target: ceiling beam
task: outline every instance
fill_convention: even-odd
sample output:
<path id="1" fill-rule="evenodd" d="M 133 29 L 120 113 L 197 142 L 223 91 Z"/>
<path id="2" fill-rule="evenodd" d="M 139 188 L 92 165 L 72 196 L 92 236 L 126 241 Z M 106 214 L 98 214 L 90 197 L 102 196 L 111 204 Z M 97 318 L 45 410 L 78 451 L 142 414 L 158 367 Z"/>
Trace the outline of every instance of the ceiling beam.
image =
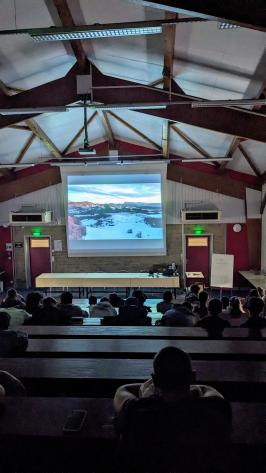
<path id="1" fill-rule="evenodd" d="M 24 145 L 18 155 L 16 159 L 15 164 L 16 164 L 20 163 L 36 137 L 35 133 L 32 133 L 28 139 L 26 141 Z M 13 171 L 16 169 L 14 168 L 11 170 Z"/>
<path id="2" fill-rule="evenodd" d="M 259 170 L 253 160 L 249 154 L 240 143 L 239 148 L 239 149 L 242 154 L 257 177 L 261 177 L 261 174 Z"/>
<path id="3" fill-rule="evenodd" d="M 52 0 L 55 6 L 58 14 L 60 18 L 63 27 L 69 27 L 76 26 L 67 2 L 67 0 Z M 86 54 L 83 48 L 81 40 L 73 40 L 69 41 L 70 45 L 79 65 L 83 68 L 87 60 Z"/>
<path id="4" fill-rule="evenodd" d="M 164 157 L 167 158 L 169 157 L 169 153 L 170 135 L 170 128 L 168 120 L 166 120 L 163 122 L 162 133 L 162 152 Z"/>
<path id="5" fill-rule="evenodd" d="M 242 138 L 235 136 L 231 143 L 228 151 L 226 155 L 226 158 L 230 158 L 232 159 L 235 152 L 239 146 L 242 140 Z M 224 161 L 224 162 L 220 164 L 220 172 L 222 173 L 225 169 L 228 163 L 228 161 Z"/>
<path id="6" fill-rule="evenodd" d="M 158 149 L 156 150 L 161 151 L 161 147 L 155 142 L 139 130 L 134 127 L 126 121 L 114 113 L 110 111 L 109 110 L 109 114 L 118 121 L 129 129 L 136 134 L 142 138 L 143 140 L 152 145 L 152 147 Z"/>
<path id="7" fill-rule="evenodd" d="M 265 0 L 251 0 L 243 2 L 243 0 L 231 0 L 230 2 L 218 0 L 136 0 L 132 0 L 137 4 L 151 8 L 155 8 L 167 11 L 189 15 L 197 16 L 205 19 L 230 23 L 257 30 L 266 31 L 266 25 Z"/>
<path id="8" fill-rule="evenodd" d="M 37 166 L 36 168 L 36 172 L 30 175 L 22 177 L 16 176 L 20 173 L 13 173 L 16 178 L 9 182 L 1 181 L 0 190 L 0 202 L 1 202 L 27 194 L 59 183 L 61 182 L 61 178 L 60 169 L 57 167 L 50 167 L 37 173 Z"/>
<path id="9" fill-rule="evenodd" d="M 62 159 L 62 155 L 60 151 L 49 137 L 44 131 L 38 124 L 36 121 L 30 118 L 26 120 L 26 123 L 35 136 L 40 140 L 51 153 L 54 157 L 58 159 Z"/>
<path id="10" fill-rule="evenodd" d="M 81 136 L 85 129 L 85 128 L 84 124 L 80 129 L 70 141 L 62 152 L 62 154 L 63 156 L 67 154 L 72 147 L 76 142 L 80 136 Z M 96 110 L 87 121 L 87 128 L 90 125 L 96 116 L 97 114 Z"/>
<path id="11" fill-rule="evenodd" d="M 22 131 L 30 131 L 29 127 L 28 126 L 20 125 L 9 125 L 8 128 Z"/>
<path id="12" fill-rule="evenodd" d="M 224 175 L 217 174 L 217 170 L 215 173 L 208 173 L 208 172 L 189 167 L 188 165 L 169 163 L 167 173 L 167 178 L 174 181 L 210 191 L 245 200 L 247 187 L 254 188 L 261 190 L 261 186 L 254 186 L 232 178 L 228 173 L 225 180 Z"/>
<path id="13" fill-rule="evenodd" d="M 106 111 L 98 111 L 98 113 L 101 119 L 108 141 L 110 149 L 115 149 L 115 140 L 110 122 L 108 115 Z"/>

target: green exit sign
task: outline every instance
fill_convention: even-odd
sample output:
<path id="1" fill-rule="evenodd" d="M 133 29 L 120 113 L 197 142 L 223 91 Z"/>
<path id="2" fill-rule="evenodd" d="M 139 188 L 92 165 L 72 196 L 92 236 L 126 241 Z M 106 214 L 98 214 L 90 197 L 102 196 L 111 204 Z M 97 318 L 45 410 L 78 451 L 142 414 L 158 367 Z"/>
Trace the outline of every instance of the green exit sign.
<path id="1" fill-rule="evenodd" d="M 38 227 L 34 227 L 36 228 L 33 228 L 31 233 L 33 234 L 31 235 L 37 238 L 42 236 L 42 228 Z"/>
<path id="2" fill-rule="evenodd" d="M 199 236 L 201 236 L 204 232 L 204 228 L 201 226 L 195 226 L 194 229 L 194 235 Z"/>

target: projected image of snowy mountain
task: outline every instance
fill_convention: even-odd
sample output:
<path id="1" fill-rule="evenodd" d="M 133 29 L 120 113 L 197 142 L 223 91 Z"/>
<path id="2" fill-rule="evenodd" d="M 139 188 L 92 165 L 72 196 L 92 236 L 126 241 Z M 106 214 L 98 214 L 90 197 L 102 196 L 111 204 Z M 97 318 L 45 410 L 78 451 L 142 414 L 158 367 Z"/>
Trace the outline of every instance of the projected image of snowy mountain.
<path id="1" fill-rule="evenodd" d="M 84 185 L 82 184 L 70 184 L 68 190 L 68 222 L 69 236 L 70 240 L 118 240 L 163 239 L 163 233 L 161 191 L 161 186 L 160 182 L 149 182 L 147 183 L 91 184 Z"/>

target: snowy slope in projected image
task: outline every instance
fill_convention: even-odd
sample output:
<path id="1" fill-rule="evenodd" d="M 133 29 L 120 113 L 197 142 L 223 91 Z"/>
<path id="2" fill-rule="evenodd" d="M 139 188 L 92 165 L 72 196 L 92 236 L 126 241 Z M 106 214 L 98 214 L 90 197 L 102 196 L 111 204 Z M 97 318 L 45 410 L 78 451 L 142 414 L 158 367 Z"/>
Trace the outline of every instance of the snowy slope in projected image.
<path id="1" fill-rule="evenodd" d="M 161 194 L 161 182 L 147 182 L 145 183 L 93 184 L 70 184 L 68 188 L 68 218 L 69 236 L 70 240 L 138 240 L 142 239 L 146 240 L 163 239 L 163 233 L 162 211 Z"/>

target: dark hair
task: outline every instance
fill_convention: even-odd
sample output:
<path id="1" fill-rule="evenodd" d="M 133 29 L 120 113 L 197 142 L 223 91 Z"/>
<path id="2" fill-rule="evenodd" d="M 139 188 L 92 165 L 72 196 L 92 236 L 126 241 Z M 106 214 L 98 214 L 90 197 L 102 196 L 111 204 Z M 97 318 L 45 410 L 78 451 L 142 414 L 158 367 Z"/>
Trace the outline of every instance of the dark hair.
<path id="1" fill-rule="evenodd" d="M 206 305 L 206 303 L 208 299 L 208 293 L 205 291 L 201 291 L 199 294 L 199 302 L 201 307 L 205 307 Z"/>
<path id="2" fill-rule="evenodd" d="M 28 294 L 26 298 L 26 311 L 30 313 L 36 309 L 37 309 L 43 297 L 42 296 L 39 292 L 32 292 Z"/>
<path id="3" fill-rule="evenodd" d="M 251 297 L 249 300 L 248 306 L 248 310 L 249 310 L 251 316 L 257 316 L 263 311 L 264 307 L 264 303 L 262 299 L 257 297 Z"/>
<path id="4" fill-rule="evenodd" d="M 250 290 L 249 295 L 250 299 L 252 297 L 259 297 L 259 293 L 257 289 L 253 289 L 251 290 Z"/>
<path id="5" fill-rule="evenodd" d="M 243 312 L 241 306 L 241 302 L 239 298 L 235 296 L 232 296 L 230 300 L 230 315 L 233 316 L 238 316 L 242 315 Z"/>
<path id="6" fill-rule="evenodd" d="M 219 298 L 214 298 L 210 300 L 208 306 L 208 311 L 210 315 L 219 315 L 222 311 L 222 303 Z"/>
<path id="7" fill-rule="evenodd" d="M 166 302 L 170 303 L 172 300 L 172 292 L 170 291 L 165 291 L 163 294 L 163 300 Z"/>
<path id="8" fill-rule="evenodd" d="M 132 297 L 136 298 L 141 306 L 142 305 L 143 305 L 146 300 L 146 295 L 142 292 L 144 291 L 142 291 L 138 289 L 139 290 L 134 290 L 132 294 Z"/>
<path id="9" fill-rule="evenodd" d="M 138 299 L 135 297 L 130 297 L 125 300 L 125 304 L 126 306 L 133 305 L 137 307 L 138 305 Z"/>
<path id="10" fill-rule="evenodd" d="M 55 299 L 52 297 L 49 296 L 43 299 L 43 306 L 44 308 L 48 308 L 52 307 L 57 303 L 56 299 Z"/>
<path id="11" fill-rule="evenodd" d="M 223 296 L 221 299 L 223 309 L 226 309 L 229 305 L 230 301 L 228 297 L 227 296 Z"/>
<path id="12" fill-rule="evenodd" d="M 3 311 L 4 312 L 0 312 L 0 329 L 5 330 L 7 330 L 9 326 L 11 317 L 10 316 L 8 313 Z"/>
<path id="13" fill-rule="evenodd" d="M 97 304 L 97 297 L 92 295 L 91 295 L 88 300 L 89 301 L 89 305 L 93 305 Z"/>
<path id="14" fill-rule="evenodd" d="M 174 389 L 183 386 L 189 386 L 191 381 L 192 373 L 191 361 L 189 355 L 182 350 L 175 347 L 165 347 L 156 354 L 153 361 L 153 367 L 154 371 L 153 376 L 153 380 L 156 387 L 164 389 Z"/>
<path id="15" fill-rule="evenodd" d="M 17 296 L 17 291 L 13 288 L 9 288 L 11 289 L 8 289 L 7 293 L 7 297 L 14 298 Z"/>
<path id="16" fill-rule="evenodd" d="M 263 288 L 259 287 L 257 287 L 257 290 L 260 297 L 263 298 L 265 294 L 265 292 Z"/>
<path id="17" fill-rule="evenodd" d="M 190 288 L 190 292 L 194 294 L 198 295 L 199 292 L 201 288 L 198 284 L 192 284 Z"/>
<path id="18" fill-rule="evenodd" d="M 60 299 L 62 304 L 72 304 L 73 296 L 71 292 L 70 291 L 66 291 L 64 292 L 60 295 Z"/>
<path id="19" fill-rule="evenodd" d="M 186 307 L 187 308 L 191 311 L 193 310 L 193 308 L 192 304 L 188 301 L 184 301 L 182 304 L 182 306 Z"/>
<path id="20" fill-rule="evenodd" d="M 100 302 L 110 302 L 108 297 L 102 297 L 100 300 Z"/>
<path id="21" fill-rule="evenodd" d="M 110 293 L 109 296 L 109 300 L 112 306 L 116 308 L 118 308 L 124 305 L 124 300 L 116 293 Z"/>

